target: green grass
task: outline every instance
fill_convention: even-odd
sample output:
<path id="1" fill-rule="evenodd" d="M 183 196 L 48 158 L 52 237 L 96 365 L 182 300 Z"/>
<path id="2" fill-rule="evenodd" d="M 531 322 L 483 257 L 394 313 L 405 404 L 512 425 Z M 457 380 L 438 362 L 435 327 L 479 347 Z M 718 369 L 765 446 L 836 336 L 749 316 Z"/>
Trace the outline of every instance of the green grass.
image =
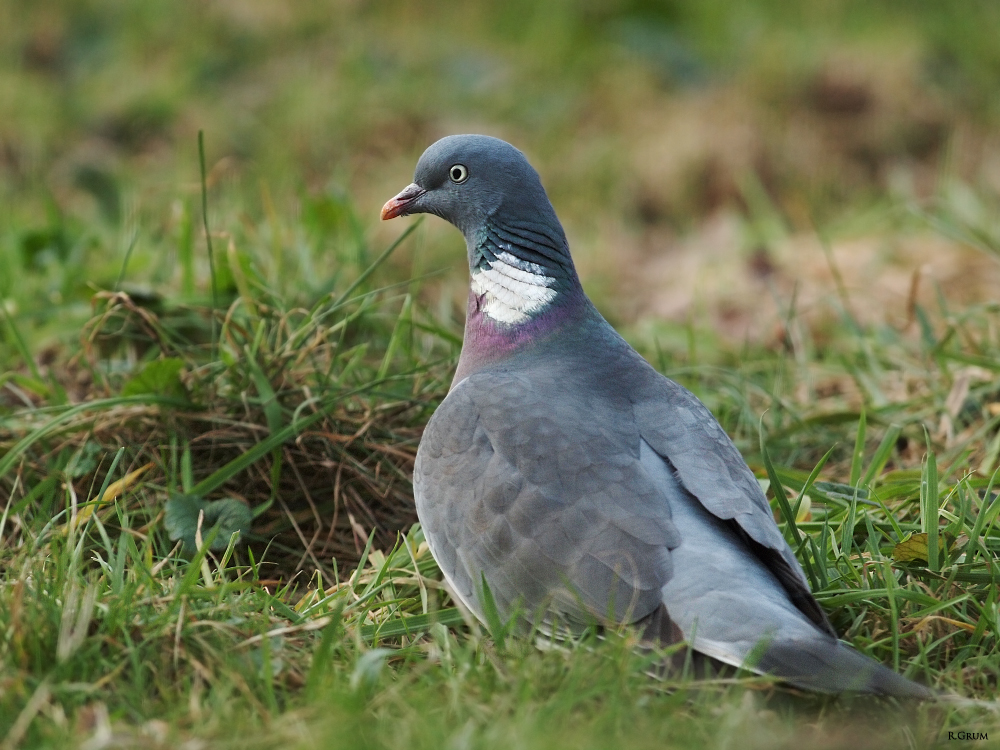
<path id="1" fill-rule="evenodd" d="M 1000 260 L 1000 204 L 986 136 L 995 125 L 998 16 L 994 4 L 862 3 L 588 3 L 337 6 L 291 5 L 279 13 L 255 6 L 149 2 L 123 10 L 103 2 L 63 1 L 0 9 L 0 88 L 11 103 L 0 134 L 0 746 L 14 747 L 931 747 L 957 730 L 999 732 L 1000 420 L 1000 304 L 937 290 L 909 299 L 905 320 L 893 325 L 856 316 L 857 293 L 832 283 L 819 315 L 782 298 L 776 333 L 732 343 L 694 310 L 687 323 L 629 318 L 617 304 L 623 272 L 604 239 L 694 233 L 719 210 L 732 212 L 742 237 L 733 257 L 806 234 L 827 244 L 875 233 L 886 246 L 929 235 Z M 446 594 L 415 520 L 409 476 L 422 427 L 446 391 L 460 345 L 466 274 L 460 240 L 431 219 L 411 231 L 374 226 L 378 206 L 408 179 L 416 156 L 437 134 L 468 126 L 505 135 L 532 154 L 569 232 L 589 290 L 649 360 L 704 399 L 749 459 L 836 629 L 857 648 L 950 697 L 925 705 L 801 694 L 751 676 L 709 681 L 651 674 L 663 654 L 637 651 L 634 632 L 588 634 L 571 643 L 538 643 L 466 620 Z M 677 172 L 643 171 L 651 121 L 717 93 L 754 100 L 761 134 L 750 166 L 710 154 Z M 846 87 L 877 102 L 872 113 L 830 112 L 821 71 L 837 56 L 881 61 Z M 819 159 L 785 147 L 804 126 L 830 135 Z M 915 79 L 903 105 L 892 98 L 900 59 Z M 930 188 L 899 188 L 899 176 L 931 175 Z M 199 175 L 198 130 L 205 130 L 205 171 Z"/>
<path id="2" fill-rule="evenodd" d="M 771 489 L 777 515 L 839 632 L 858 648 L 948 695 L 977 699 L 919 706 L 795 694 L 758 678 L 700 682 L 682 674 L 656 680 L 648 672 L 660 655 L 639 653 L 629 632 L 542 649 L 465 621 L 440 587 L 439 574 L 413 522 L 408 477 L 420 427 L 444 392 L 456 349 L 456 336 L 415 303 L 419 281 L 373 288 L 369 271 L 343 276 L 310 306 L 294 306 L 266 286 L 253 248 L 225 255 L 233 282 L 226 310 L 103 292 L 64 371 L 21 363 L 5 372 L 8 404 L 0 426 L 0 483 L 7 497 L 2 522 L 0 624 L 4 670 L 0 716 L 10 747 L 62 747 L 107 739 L 140 746 L 173 747 L 197 737 L 219 746 L 411 745 L 604 747 L 626 742 L 643 746 L 928 746 L 950 729 L 990 730 L 997 724 L 997 578 L 1000 553 L 1000 502 L 996 485 L 1000 352 L 996 305 L 951 312 L 917 309 L 925 327 L 919 336 L 849 324 L 819 352 L 807 329 L 785 349 L 714 350 L 715 364 L 682 363 L 685 353 L 660 350 L 662 368 L 694 389 L 713 407 Z M 861 411 L 841 395 L 817 401 L 798 394 L 821 374 L 861 393 Z M 213 531 L 213 511 L 228 503 L 245 514 Z M 905 374 L 912 397 L 887 399 L 881 392 Z M 74 406 L 68 393 L 85 379 L 89 398 Z"/>

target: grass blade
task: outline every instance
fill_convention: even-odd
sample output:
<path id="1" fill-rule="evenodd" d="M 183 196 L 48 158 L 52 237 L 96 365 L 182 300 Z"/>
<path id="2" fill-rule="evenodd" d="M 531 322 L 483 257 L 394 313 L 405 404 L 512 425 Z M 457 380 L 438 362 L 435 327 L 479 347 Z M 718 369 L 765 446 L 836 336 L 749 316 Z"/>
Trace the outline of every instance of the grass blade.
<path id="1" fill-rule="evenodd" d="M 928 568 L 933 571 L 939 571 L 939 550 L 938 543 L 939 521 L 939 494 L 937 464 L 934 452 L 929 450 L 924 463 L 924 469 L 921 480 L 921 492 L 922 496 L 921 511 L 921 519 L 923 530 L 927 533 L 928 553 Z"/>
<path id="2" fill-rule="evenodd" d="M 793 515 L 797 520 L 800 507 L 804 497 L 808 495 L 809 492 L 819 475 L 821 471 L 837 446 L 832 446 L 816 464 L 808 477 L 799 493 L 793 512 Z"/>
<path id="3" fill-rule="evenodd" d="M 218 342 L 217 335 L 217 324 L 215 316 L 215 311 L 218 307 L 216 272 L 215 268 L 213 248 L 208 215 L 207 176 L 204 143 L 204 130 L 198 130 L 198 147 L 201 182 L 202 216 L 209 264 L 212 308 L 211 318 L 212 358 L 215 359 Z"/>
<path id="4" fill-rule="evenodd" d="M 423 222 L 423 217 L 419 217 L 416 221 L 411 224 L 350 286 L 340 295 L 334 303 L 333 307 L 338 307 L 360 286 L 368 279 L 371 275 L 416 229 Z"/>
<path id="5" fill-rule="evenodd" d="M 361 637 L 365 640 L 370 642 L 378 638 L 387 638 L 403 636 L 410 636 L 428 630 L 434 623 L 439 623 L 448 627 L 460 627 L 464 622 L 463 614 L 456 608 L 450 608 L 431 613 L 399 617 L 377 625 L 367 625 L 360 628 Z"/>
<path id="6" fill-rule="evenodd" d="M 767 450 L 764 438 L 763 428 L 761 426 L 760 435 L 760 449 L 767 474 L 770 481 L 770 486 L 791 534 L 795 547 L 800 544 L 802 539 L 801 534 L 797 527 L 795 517 L 779 477 L 774 467 Z"/>
<path id="7" fill-rule="evenodd" d="M 861 472 L 863 463 L 867 421 L 866 416 L 866 411 L 862 409 L 859 420 L 852 458 L 850 474 L 850 485 L 857 487 L 861 476 Z"/>
<path id="8" fill-rule="evenodd" d="M 861 481 L 861 486 L 868 486 L 874 479 L 880 475 L 885 466 L 898 439 L 901 432 L 901 427 L 896 424 L 891 424 L 879 445 L 865 474 Z"/>

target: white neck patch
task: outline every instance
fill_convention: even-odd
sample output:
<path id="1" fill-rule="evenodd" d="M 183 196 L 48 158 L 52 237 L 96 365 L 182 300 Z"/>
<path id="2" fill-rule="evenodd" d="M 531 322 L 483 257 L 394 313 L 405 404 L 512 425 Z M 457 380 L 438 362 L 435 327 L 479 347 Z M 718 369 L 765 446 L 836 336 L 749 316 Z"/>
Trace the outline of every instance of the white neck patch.
<path id="1" fill-rule="evenodd" d="M 477 269 L 472 273 L 471 282 L 473 293 L 483 298 L 481 309 L 489 317 L 498 322 L 509 324 L 518 324 L 527 321 L 532 314 L 542 309 L 556 297 L 556 291 L 550 287 L 555 283 L 555 278 L 545 275 L 545 270 L 542 266 L 522 260 L 507 252 L 501 252 L 494 261 L 489 262 L 489 267 Z"/>

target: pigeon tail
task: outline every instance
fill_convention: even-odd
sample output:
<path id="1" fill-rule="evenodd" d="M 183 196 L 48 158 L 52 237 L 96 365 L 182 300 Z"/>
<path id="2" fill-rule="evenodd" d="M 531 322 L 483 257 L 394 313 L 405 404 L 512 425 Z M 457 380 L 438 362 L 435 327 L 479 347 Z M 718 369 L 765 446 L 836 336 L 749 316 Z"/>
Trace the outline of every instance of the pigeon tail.
<path id="1" fill-rule="evenodd" d="M 734 644 L 714 643 L 695 637 L 696 649 L 674 651 L 662 666 L 665 670 L 678 672 L 689 667 L 695 675 L 732 675 L 734 668 L 748 669 L 756 673 L 773 675 L 796 687 L 812 691 L 829 693 L 858 692 L 909 699 L 929 699 L 935 697 L 933 691 L 896 673 L 834 638 L 817 631 L 810 637 L 768 642 L 766 638 L 750 650 L 745 659 L 734 655 Z M 661 605 L 656 611 L 634 623 L 640 630 L 644 643 L 667 647 L 684 642 L 684 633 L 672 620 L 665 606 Z"/>
<path id="2" fill-rule="evenodd" d="M 794 686 L 813 691 L 835 693 L 848 691 L 869 693 L 900 698 L 928 699 L 934 697 L 933 691 L 896 673 L 879 663 L 837 640 L 817 634 L 817 638 L 785 640 L 768 643 L 754 670 L 776 675 Z"/>

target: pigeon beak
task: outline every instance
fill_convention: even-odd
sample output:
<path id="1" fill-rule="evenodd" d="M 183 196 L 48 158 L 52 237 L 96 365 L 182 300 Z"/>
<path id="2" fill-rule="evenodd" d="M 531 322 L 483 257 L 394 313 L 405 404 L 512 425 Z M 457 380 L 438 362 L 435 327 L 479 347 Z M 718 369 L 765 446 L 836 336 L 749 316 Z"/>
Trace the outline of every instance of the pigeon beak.
<path id="1" fill-rule="evenodd" d="M 381 220 L 388 220 L 409 213 L 409 209 L 415 201 L 428 191 L 414 183 L 406 187 L 397 195 L 386 203 L 382 209 L 381 214 Z"/>

